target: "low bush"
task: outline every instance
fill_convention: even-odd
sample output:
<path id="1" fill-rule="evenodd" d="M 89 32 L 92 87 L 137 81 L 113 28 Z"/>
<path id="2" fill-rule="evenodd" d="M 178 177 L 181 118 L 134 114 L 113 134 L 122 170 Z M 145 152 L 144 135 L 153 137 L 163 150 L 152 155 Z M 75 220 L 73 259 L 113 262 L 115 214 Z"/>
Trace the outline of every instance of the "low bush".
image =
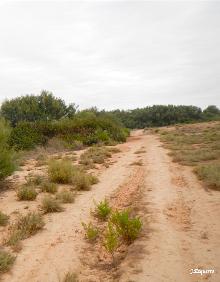
<path id="1" fill-rule="evenodd" d="M 3 273 L 9 271 L 13 264 L 15 260 L 15 256 L 14 256 L 7 252 L 2 250 L 0 250 L 0 273 Z"/>
<path id="2" fill-rule="evenodd" d="M 45 223 L 44 223 L 42 215 L 38 213 L 34 212 L 31 212 L 24 216 L 20 216 L 15 224 L 12 225 L 10 236 L 7 242 L 8 245 L 15 247 L 20 243 L 20 241 L 25 239 L 35 234 L 44 227 Z"/>
<path id="3" fill-rule="evenodd" d="M 36 199 L 37 195 L 37 193 L 34 187 L 32 186 L 24 185 L 18 189 L 17 194 L 18 200 L 23 201 L 32 201 Z"/>
<path id="4" fill-rule="evenodd" d="M 98 236 L 98 230 L 91 222 L 87 224 L 86 224 L 82 222 L 82 225 L 85 231 L 85 235 L 88 240 L 90 241 L 94 241 Z"/>
<path id="5" fill-rule="evenodd" d="M 96 203 L 96 208 L 95 213 L 97 217 L 103 220 L 106 220 L 109 215 L 110 214 L 112 209 L 111 208 L 109 205 L 108 201 L 105 199 L 104 201 L 100 201 L 97 205 Z"/>
<path id="6" fill-rule="evenodd" d="M 52 182 L 66 184 L 71 184 L 72 182 L 74 168 L 70 160 L 54 160 L 49 162 L 49 166 L 48 171 L 49 177 Z"/>
<path id="7" fill-rule="evenodd" d="M 41 188 L 42 192 L 46 192 L 49 193 L 54 194 L 58 191 L 58 187 L 57 184 L 49 182 L 50 181 L 46 181 L 41 184 Z"/>
<path id="8" fill-rule="evenodd" d="M 60 192 L 56 195 L 56 197 L 60 202 L 65 203 L 73 203 L 75 198 L 75 194 L 73 192 L 66 190 L 64 190 Z"/>
<path id="9" fill-rule="evenodd" d="M 0 226 L 6 226 L 8 224 L 9 216 L 0 211 Z"/>
<path id="10" fill-rule="evenodd" d="M 140 232 L 142 227 L 142 223 L 139 217 L 130 217 L 129 212 L 126 210 L 122 211 L 116 211 L 112 214 L 111 218 L 111 222 L 114 224 L 119 235 L 128 242 L 131 242 L 137 238 Z"/>
<path id="11" fill-rule="evenodd" d="M 61 205 L 59 201 L 51 196 L 46 196 L 42 201 L 42 209 L 44 213 L 48 213 L 59 212 L 63 211 L 63 207 Z"/>

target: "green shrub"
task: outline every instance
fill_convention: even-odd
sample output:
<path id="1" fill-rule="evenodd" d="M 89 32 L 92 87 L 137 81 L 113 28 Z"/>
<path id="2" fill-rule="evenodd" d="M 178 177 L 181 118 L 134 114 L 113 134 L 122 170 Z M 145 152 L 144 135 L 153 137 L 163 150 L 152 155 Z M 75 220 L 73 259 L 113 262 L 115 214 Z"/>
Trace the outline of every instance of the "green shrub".
<path id="1" fill-rule="evenodd" d="M 42 211 L 43 209 L 44 213 L 48 213 L 59 212 L 63 211 L 63 207 L 61 206 L 59 201 L 51 196 L 46 196 L 42 201 Z"/>
<path id="2" fill-rule="evenodd" d="M 11 233 L 9 238 L 7 242 L 7 244 L 15 247 L 20 243 L 20 241 L 25 239 L 35 234 L 44 227 L 45 223 L 44 223 L 42 215 L 38 213 L 34 212 L 31 212 L 24 216 L 20 216 L 16 223 L 12 226 Z"/>
<path id="3" fill-rule="evenodd" d="M 85 235 L 88 240 L 90 241 L 94 241 L 98 236 L 98 229 L 94 226 L 93 225 L 91 222 L 87 224 L 86 224 L 82 222 L 82 225 L 85 231 Z"/>
<path id="4" fill-rule="evenodd" d="M 55 194 L 58 190 L 58 186 L 54 183 L 48 182 L 50 181 L 46 181 L 42 183 L 41 188 L 43 192 L 52 193 L 50 194 Z"/>
<path id="5" fill-rule="evenodd" d="M 63 203 L 73 203 L 75 198 L 75 194 L 73 192 L 66 190 L 62 190 L 64 191 L 59 192 L 56 197 L 57 199 Z"/>
<path id="6" fill-rule="evenodd" d="M 18 200 L 25 201 L 32 201 L 36 199 L 37 195 L 37 193 L 34 187 L 32 186 L 24 185 L 18 189 L 17 194 Z"/>
<path id="7" fill-rule="evenodd" d="M 106 220 L 109 215 L 111 212 L 111 208 L 108 203 L 106 199 L 104 201 L 100 201 L 97 205 L 96 203 L 96 210 L 95 212 L 97 216 L 98 217 L 103 220 Z"/>
<path id="8" fill-rule="evenodd" d="M 12 266 L 15 260 L 15 257 L 9 253 L 5 251 L 1 250 L 0 251 L 0 273 L 3 273 L 9 271 Z"/>
<path id="9" fill-rule="evenodd" d="M 28 122 L 20 122 L 14 129 L 13 127 L 10 137 L 9 142 L 10 146 L 14 147 L 17 150 L 28 150 L 32 149 L 37 145 L 43 144 L 47 141 L 46 140 L 42 133 L 37 130 L 36 125 L 37 124 L 32 124 Z"/>
<path id="10" fill-rule="evenodd" d="M 15 155 L 13 151 L 8 147 L 8 143 L 10 136 L 11 129 L 10 128 L 7 123 L 2 119 L 0 119 L 0 181 L 5 179 L 8 176 L 14 171 L 16 167 L 14 159 L 15 159 Z"/>
<path id="11" fill-rule="evenodd" d="M 119 241 L 118 234 L 114 226 L 109 222 L 106 230 L 104 234 L 104 240 L 103 244 L 107 252 L 109 252 L 112 256 L 114 260 L 114 253 L 117 249 L 119 245 Z"/>
<path id="12" fill-rule="evenodd" d="M 48 172 L 50 180 L 56 183 L 68 184 L 72 183 L 73 174 L 74 168 L 70 160 L 54 160 L 49 162 L 49 167 Z"/>
<path id="13" fill-rule="evenodd" d="M 8 224 L 9 216 L 0 211 L 0 226 L 6 226 Z"/>
<path id="14" fill-rule="evenodd" d="M 142 227 L 142 223 L 140 219 L 141 218 L 135 217 L 131 218 L 128 211 L 126 210 L 122 211 L 116 211 L 112 214 L 111 218 L 111 222 L 114 224 L 119 235 L 120 235 L 128 242 L 130 242 L 136 239 L 138 236 L 140 232 Z"/>

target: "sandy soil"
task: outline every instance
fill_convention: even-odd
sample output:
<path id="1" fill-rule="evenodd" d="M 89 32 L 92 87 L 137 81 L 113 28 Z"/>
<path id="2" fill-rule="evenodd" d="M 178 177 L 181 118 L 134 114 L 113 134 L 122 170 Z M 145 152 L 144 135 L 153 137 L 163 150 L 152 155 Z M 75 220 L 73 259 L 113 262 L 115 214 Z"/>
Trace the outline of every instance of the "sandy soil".
<path id="1" fill-rule="evenodd" d="M 197 179 L 190 168 L 174 164 L 156 136 L 136 130 L 125 144 L 118 145 L 122 152 L 113 157 L 111 166 L 101 170 L 99 176 L 100 182 L 92 187 L 91 191 L 82 192 L 76 199 L 74 203 L 65 205 L 65 212 L 45 216 L 46 225 L 43 231 L 28 239 L 23 242 L 23 248 L 18 255 L 11 272 L 2 276 L 2 281 L 21 282 L 55 282 L 62 281 L 63 275 L 69 270 L 80 274 L 83 281 L 117 281 L 126 282 L 130 281 L 141 282 L 174 282 L 201 281 L 220 282 L 220 193 L 216 191 L 207 191 Z M 135 191 L 134 187 L 139 187 L 141 182 L 142 194 L 139 199 L 138 208 L 145 224 L 141 235 L 129 249 L 118 270 L 118 275 L 113 279 L 103 275 L 96 266 L 89 270 L 83 263 L 81 250 L 85 251 L 85 240 L 81 224 L 82 220 L 87 222 L 92 218 L 91 211 L 94 207 L 94 200 L 99 201 L 107 197 L 111 198 L 113 203 L 117 206 L 124 202 L 128 203 Z M 8 191 L 1 195 L 0 202 L 1 207 L 10 213 L 25 207 L 23 203 L 17 202 L 13 191 Z M 204 269 L 214 269 L 215 273 L 207 275 L 194 274 L 190 275 L 190 270 L 195 268 Z M 131 164 L 139 159 L 143 159 L 143 166 L 138 167 Z M 136 150 L 142 150 L 142 153 L 136 154 Z M 84 258 L 88 255 L 84 252 Z"/>

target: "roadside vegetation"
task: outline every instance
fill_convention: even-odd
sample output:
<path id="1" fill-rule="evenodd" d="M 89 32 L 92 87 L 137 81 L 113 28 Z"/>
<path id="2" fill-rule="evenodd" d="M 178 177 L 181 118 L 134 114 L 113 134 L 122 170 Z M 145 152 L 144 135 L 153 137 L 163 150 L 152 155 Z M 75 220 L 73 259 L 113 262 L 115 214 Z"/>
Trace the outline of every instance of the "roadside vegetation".
<path id="1" fill-rule="evenodd" d="M 159 132 L 161 140 L 162 140 L 167 148 L 171 150 L 170 154 L 174 161 L 178 162 L 184 165 L 193 166 L 195 172 L 201 180 L 202 180 L 211 188 L 218 190 L 220 190 L 220 125 L 219 121 L 214 123 L 198 124 L 193 125 L 177 126 L 173 129 L 160 129 Z"/>
<path id="2" fill-rule="evenodd" d="M 44 224 L 43 218 L 41 214 L 36 212 L 29 212 L 27 215 L 21 216 L 17 219 L 17 221 L 10 226 L 9 238 L 8 238 L 6 243 L 13 248 L 13 249 L 18 251 L 21 247 L 21 240 L 23 240 L 35 234 L 44 227 L 45 223 Z"/>

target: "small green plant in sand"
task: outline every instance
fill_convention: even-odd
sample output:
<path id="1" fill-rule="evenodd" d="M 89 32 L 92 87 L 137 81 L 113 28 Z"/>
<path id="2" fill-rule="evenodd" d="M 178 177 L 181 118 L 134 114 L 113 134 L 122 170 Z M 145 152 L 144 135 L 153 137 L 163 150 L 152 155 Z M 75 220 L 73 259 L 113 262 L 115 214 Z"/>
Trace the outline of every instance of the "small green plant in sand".
<path id="1" fill-rule="evenodd" d="M 97 204 L 96 205 L 95 215 L 99 218 L 103 220 L 106 220 L 111 212 L 112 209 L 111 208 L 109 205 L 108 201 L 106 199 L 103 201 L 101 201 Z"/>
<path id="2" fill-rule="evenodd" d="M 65 160 L 51 160 L 49 163 L 48 171 L 49 177 L 52 182 L 64 184 L 71 184 L 72 182 L 72 180 L 74 168 L 70 160 L 63 159 Z"/>
<path id="3" fill-rule="evenodd" d="M 85 231 L 85 235 L 88 240 L 91 241 L 95 241 L 95 240 L 98 236 L 98 230 L 91 222 L 87 224 L 83 222 L 82 221 L 82 225 Z"/>
<path id="4" fill-rule="evenodd" d="M 114 254 L 117 249 L 119 245 L 119 237 L 118 233 L 113 224 L 109 222 L 106 230 L 104 234 L 104 239 L 103 244 L 107 252 L 111 254 L 113 260 L 114 262 Z"/>
<path id="5" fill-rule="evenodd" d="M 117 231 L 120 236 L 129 243 L 135 240 L 138 236 L 140 232 L 142 227 L 142 223 L 139 217 L 131 217 L 128 210 L 123 210 L 125 211 L 115 211 L 112 215 L 110 220 L 114 225 L 115 226 Z"/>

